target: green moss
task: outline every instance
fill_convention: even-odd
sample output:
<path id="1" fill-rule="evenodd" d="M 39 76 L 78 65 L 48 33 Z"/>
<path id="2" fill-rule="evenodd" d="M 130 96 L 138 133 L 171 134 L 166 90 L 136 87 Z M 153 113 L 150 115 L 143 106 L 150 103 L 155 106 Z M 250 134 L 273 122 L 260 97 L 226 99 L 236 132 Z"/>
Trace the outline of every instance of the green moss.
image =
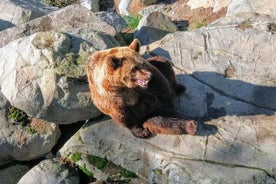
<path id="1" fill-rule="evenodd" d="M 84 143 L 82 139 L 81 135 L 78 135 L 78 140 L 81 144 L 85 144 Z"/>
<path id="2" fill-rule="evenodd" d="M 91 155 L 90 156 L 89 154 L 87 159 L 90 164 L 94 165 L 97 169 L 101 170 L 105 168 L 105 167 L 108 163 L 109 161 L 105 159 L 95 156 Z"/>
<path id="3" fill-rule="evenodd" d="M 51 32 L 39 32 L 41 33 L 37 33 L 35 37 L 33 38 L 32 43 L 36 48 L 41 49 L 50 48 L 48 47 L 52 48 L 53 46 L 54 41 L 53 37 L 53 33 Z"/>
<path id="4" fill-rule="evenodd" d="M 87 175 L 88 176 L 92 177 L 93 175 L 94 174 L 87 169 L 85 163 L 83 166 L 79 166 L 79 169 L 83 171 L 83 173 Z"/>
<path id="5" fill-rule="evenodd" d="M 85 71 L 86 62 L 91 53 L 87 51 L 81 51 L 80 54 L 68 53 L 65 56 L 61 62 L 57 64 L 56 68 L 57 70 L 57 74 L 64 75 L 69 76 L 67 77 L 77 78 L 85 75 L 86 72 Z"/>
<path id="6" fill-rule="evenodd" d="M 19 124 L 23 126 L 26 126 L 30 121 L 30 117 L 23 111 L 15 107 L 12 106 L 8 108 L 8 119 L 14 124 Z"/>
<path id="7" fill-rule="evenodd" d="M 128 178 L 134 178 L 138 176 L 134 173 L 123 168 L 122 169 L 120 173 L 123 177 Z"/>
<path id="8" fill-rule="evenodd" d="M 73 162 L 77 162 L 77 161 L 81 160 L 81 153 L 79 152 L 74 152 L 76 153 L 72 153 L 70 154 L 70 158 Z"/>
<path id="9" fill-rule="evenodd" d="M 206 23 L 202 22 L 197 22 L 196 25 L 197 30 L 198 29 L 202 27 L 205 27 L 206 25 Z"/>
<path id="10" fill-rule="evenodd" d="M 162 175 L 162 169 L 158 168 L 157 168 L 153 170 L 154 173 L 158 175 Z"/>
<path id="11" fill-rule="evenodd" d="M 38 131 L 33 128 L 29 127 L 27 130 L 28 133 L 34 135 L 32 134 L 38 133 L 36 132 Z"/>

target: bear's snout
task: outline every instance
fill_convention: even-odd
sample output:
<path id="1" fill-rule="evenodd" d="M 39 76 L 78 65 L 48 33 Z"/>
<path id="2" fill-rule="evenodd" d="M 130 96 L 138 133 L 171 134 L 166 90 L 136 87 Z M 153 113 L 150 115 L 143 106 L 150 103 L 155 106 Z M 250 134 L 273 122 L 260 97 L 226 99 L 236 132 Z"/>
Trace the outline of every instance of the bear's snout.
<path id="1" fill-rule="evenodd" d="M 137 72 L 136 70 L 134 77 L 133 75 L 132 80 L 134 83 L 142 88 L 147 88 L 148 86 L 148 84 L 152 77 L 152 73 L 150 71 L 144 70 L 138 70 Z"/>

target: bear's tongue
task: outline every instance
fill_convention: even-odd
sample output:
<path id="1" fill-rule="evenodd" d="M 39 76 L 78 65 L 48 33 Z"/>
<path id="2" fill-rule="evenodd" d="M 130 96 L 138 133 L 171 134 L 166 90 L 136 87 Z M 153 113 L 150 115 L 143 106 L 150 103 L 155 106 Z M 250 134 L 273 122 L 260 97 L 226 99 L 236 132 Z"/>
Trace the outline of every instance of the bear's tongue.
<path id="1" fill-rule="evenodd" d="M 148 82 L 148 80 L 138 79 L 135 80 L 135 81 L 139 86 L 143 88 L 147 88 Z"/>

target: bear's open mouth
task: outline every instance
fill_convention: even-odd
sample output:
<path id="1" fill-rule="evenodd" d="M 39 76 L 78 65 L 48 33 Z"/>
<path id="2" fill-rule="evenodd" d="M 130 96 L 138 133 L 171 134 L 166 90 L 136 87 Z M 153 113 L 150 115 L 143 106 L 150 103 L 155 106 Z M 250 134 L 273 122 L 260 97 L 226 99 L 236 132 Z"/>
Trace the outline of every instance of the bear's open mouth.
<path id="1" fill-rule="evenodd" d="M 145 80 L 137 78 L 133 78 L 133 81 L 139 86 L 143 88 L 147 88 L 149 81 L 150 80 Z"/>

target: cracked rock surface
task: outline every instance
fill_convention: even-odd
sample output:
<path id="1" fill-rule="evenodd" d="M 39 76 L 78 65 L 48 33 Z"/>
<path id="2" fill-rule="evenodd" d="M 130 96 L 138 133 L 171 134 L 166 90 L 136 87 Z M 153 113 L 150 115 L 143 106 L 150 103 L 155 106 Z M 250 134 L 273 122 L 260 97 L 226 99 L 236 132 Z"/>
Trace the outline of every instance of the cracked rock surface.
<path id="1" fill-rule="evenodd" d="M 148 183 L 276 183 L 276 161 L 275 157 L 276 149 L 276 113 L 276 68 L 276 55 L 275 51 L 276 45 L 275 29 L 271 29 L 275 24 L 275 20 L 250 14 L 240 16 L 239 21 L 232 17 L 227 17 L 227 25 L 223 25 L 224 20 L 209 27 L 189 32 L 178 32 L 170 34 L 161 40 L 148 46 L 149 54 L 156 55 L 162 55 L 172 60 L 177 76 L 177 80 L 187 88 L 186 92 L 175 99 L 177 111 L 180 115 L 198 120 L 199 131 L 197 136 L 184 135 L 178 136 L 157 136 L 148 140 L 143 140 L 133 137 L 127 129 L 118 126 L 110 120 L 95 122 L 89 122 L 74 136 L 66 143 L 60 151 L 61 156 L 77 152 L 95 155 L 109 160 L 137 174 L 143 182 Z"/>

